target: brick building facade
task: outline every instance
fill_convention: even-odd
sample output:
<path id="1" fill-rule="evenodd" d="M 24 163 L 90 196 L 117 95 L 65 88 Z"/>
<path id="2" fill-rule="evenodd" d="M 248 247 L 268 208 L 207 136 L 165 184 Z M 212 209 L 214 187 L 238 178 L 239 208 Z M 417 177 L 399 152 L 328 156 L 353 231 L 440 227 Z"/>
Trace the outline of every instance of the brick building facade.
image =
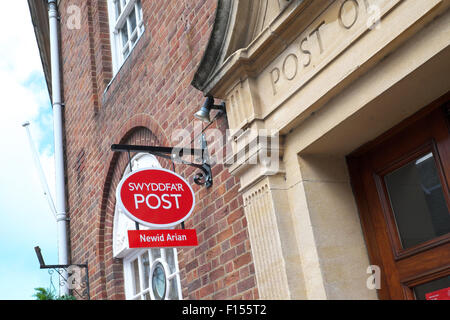
<path id="1" fill-rule="evenodd" d="M 179 279 L 178 299 L 424 299 L 450 287 L 450 81 L 450 0 L 198 0 L 172 1 L 126 0 L 62 0 L 58 2 L 61 19 L 61 55 L 64 95 L 65 145 L 71 262 L 88 262 L 90 267 L 91 296 L 96 299 L 150 298 L 145 294 L 129 293 L 139 287 L 128 275 L 139 274 L 152 253 L 136 256 L 119 240 L 115 188 L 127 169 L 128 156 L 110 151 L 112 143 L 171 145 L 179 129 L 186 129 L 192 137 L 204 127 L 192 117 L 209 95 L 226 103 L 226 116 L 213 121 L 208 129 L 218 129 L 226 139 L 226 162 L 213 165 L 213 185 L 210 189 L 193 184 L 194 169 L 176 164 L 175 171 L 188 179 L 195 191 L 197 206 L 186 227 L 198 229 L 199 247 L 178 250 L 173 279 Z M 47 80 L 50 84 L 46 1 L 28 0 Z M 170 161 L 134 158 L 137 165 L 172 167 Z M 170 252 L 154 254 L 176 261 Z"/>
<path id="2" fill-rule="evenodd" d="M 81 1 L 59 1 L 59 12 L 61 16 L 61 52 L 65 110 L 65 147 L 67 178 L 68 208 L 70 223 L 70 250 L 72 264 L 88 261 L 91 299 L 125 299 L 121 260 L 113 258 L 113 221 L 115 209 L 115 189 L 128 164 L 128 155 L 111 152 L 111 144 L 118 143 L 145 145 L 171 145 L 172 131 L 182 128 L 194 129 L 193 113 L 205 102 L 202 93 L 189 85 L 205 49 L 214 20 L 216 1 L 142 1 L 142 9 L 145 30 L 119 71 L 114 76 L 111 58 L 110 33 L 107 0 Z M 178 253 L 183 299 L 254 299 L 258 297 L 243 205 L 242 195 L 238 193 L 239 181 L 220 165 L 213 167 L 214 185 L 208 189 L 193 184 L 194 168 L 177 164 L 175 171 L 191 181 L 196 195 L 196 209 L 185 227 L 196 229 L 200 245 L 196 248 L 179 249 Z M 228 125 L 224 117 L 212 125 L 224 131 Z M 81 18 L 78 28 L 70 28 L 71 19 L 77 18 L 78 10 Z M 172 170 L 171 162 L 161 161 L 164 167 Z"/>

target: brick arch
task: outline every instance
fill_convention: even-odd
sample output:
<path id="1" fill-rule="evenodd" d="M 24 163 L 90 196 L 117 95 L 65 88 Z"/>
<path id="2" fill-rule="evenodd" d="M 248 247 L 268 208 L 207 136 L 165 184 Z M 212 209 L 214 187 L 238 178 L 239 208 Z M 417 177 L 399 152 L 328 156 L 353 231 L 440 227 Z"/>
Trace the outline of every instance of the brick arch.
<path id="1" fill-rule="evenodd" d="M 94 292 L 93 297 L 96 297 L 95 292 L 99 292 L 98 299 L 124 299 L 123 280 L 122 261 L 113 258 L 112 254 L 112 237 L 115 206 L 115 189 L 119 182 L 128 163 L 128 155 L 125 153 L 111 152 L 108 159 L 108 165 L 105 169 L 101 201 L 101 207 L 97 230 L 96 249 L 97 262 L 100 267 L 99 281 L 96 285 L 101 289 L 99 290 L 92 286 Z M 155 145 L 166 145 L 168 140 L 163 130 L 150 116 L 143 114 L 138 114 L 127 120 L 119 129 L 113 142 L 120 144 Z M 170 165 L 167 160 L 161 160 L 160 162 L 163 167 L 167 167 Z"/>

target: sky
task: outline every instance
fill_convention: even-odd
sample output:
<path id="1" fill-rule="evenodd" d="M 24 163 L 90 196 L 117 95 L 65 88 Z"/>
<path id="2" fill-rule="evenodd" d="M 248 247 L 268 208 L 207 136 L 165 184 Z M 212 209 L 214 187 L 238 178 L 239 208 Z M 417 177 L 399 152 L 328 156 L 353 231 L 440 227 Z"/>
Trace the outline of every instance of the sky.
<path id="1" fill-rule="evenodd" d="M 50 288 L 52 283 L 57 287 L 58 279 L 54 274 L 52 278 L 46 270 L 40 270 L 38 261 L 34 251 L 34 246 L 40 246 L 46 264 L 57 264 L 57 243 L 56 222 L 50 210 L 42 189 L 25 130 L 22 125 L 26 120 L 31 123 L 30 128 L 51 193 L 54 199 L 54 159 L 52 107 L 47 89 L 27 2 L 26 0 L 5 1 L 0 12 L 0 30 L 5 31 L 0 34 L 0 93 L 1 97 L 0 134 L 0 165 L 2 169 L 0 175 L 0 300 L 24 300 L 33 299 L 34 288 L 39 287 Z"/>

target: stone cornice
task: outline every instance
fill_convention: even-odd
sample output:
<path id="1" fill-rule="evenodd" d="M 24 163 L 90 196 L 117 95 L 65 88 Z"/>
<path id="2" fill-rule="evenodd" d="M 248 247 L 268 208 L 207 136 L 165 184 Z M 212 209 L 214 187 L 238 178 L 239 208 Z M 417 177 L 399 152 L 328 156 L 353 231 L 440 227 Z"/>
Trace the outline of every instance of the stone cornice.
<path id="1" fill-rule="evenodd" d="M 258 74 L 269 62 L 268 56 L 275 57 L 283 51 L 295 38 L 299 27 L 303 25 L 305 20 L 300 17 L 307 7 L 320 13 L 320 9 L 328 6 L 331 1 L 296 0 L 291 3 L 281 11 L 279 15 L 252 40 L 248 46 L 238 49 L 221 62 L 219 59 L 225 57 L 224 52 L 229 51 L 227 40 L 227 35 L 232 32 L 231 30 L 236 28 L 234 24 L 238 22 L 232 17 L 238 13 L 234 12 L 238 6 L 233 3 L 237 0 L 219 0 L 215 24 L 208 46 L 208 48 L 193 80 L 192 85 L 206 94 L 212 94 L 217 97 L 222 98 L 226 93 L 219 90 L 217 88 L 229 87 L 244 74 L 251 76 Z M 209 62 L 215 60 L 215 65 Z M 209 51 L 210 46 L 215 50 Z M 221 10 L 227 10 L 222 13 Z"/>
<path id="2" fill-rule="evenodd" d="M 208 44 L 196 73 L 191 84 L 200 91 L 203 91 L 210 75 L 210 71 L 216 68 L 225 43 L 225 39 L 231 18 L 230 15 L 232 11 L 232 4 L 233 0 L 218 0 L 218 4 L 217 4 L 215 21 Z"/>

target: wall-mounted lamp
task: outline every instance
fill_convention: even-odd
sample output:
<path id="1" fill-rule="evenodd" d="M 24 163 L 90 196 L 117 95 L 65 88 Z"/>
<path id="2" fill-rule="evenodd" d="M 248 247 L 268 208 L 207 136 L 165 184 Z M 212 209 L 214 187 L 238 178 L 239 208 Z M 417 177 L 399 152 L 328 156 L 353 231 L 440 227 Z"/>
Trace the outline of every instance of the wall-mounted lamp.
<path id="1" fill-rule="evenodd" d="M 207 98 L 205 102 L 199 111 L 194 114 L 195 117 L 200 120 L 204 122 L 209 123 L 211 122 L 210 115 L 211 110 L 214 109 L 219 110 L 219 114 L 215 117 L 218 118 L 218 117 L 226 112 L 225 103 L 223 102 L 219 105 L 214 105 L 214 98 L 211 96 L 207 96 Z"/>

